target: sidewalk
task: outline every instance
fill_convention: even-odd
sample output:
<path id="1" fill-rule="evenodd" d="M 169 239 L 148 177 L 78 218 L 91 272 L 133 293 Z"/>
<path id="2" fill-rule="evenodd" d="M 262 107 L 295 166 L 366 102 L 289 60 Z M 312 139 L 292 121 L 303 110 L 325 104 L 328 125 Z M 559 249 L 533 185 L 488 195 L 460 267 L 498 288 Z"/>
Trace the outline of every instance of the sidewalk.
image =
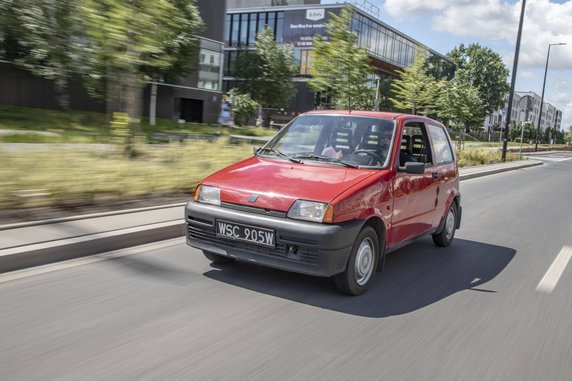
<path id="1" fill-rule="evenodd" d="M 0 225 L 0 273 L 104 252 L 184 236 L 185 232 L 184 215 L 184 203 L 162 206 L 76 216 L 49 220 L 4 225 Z M 543 165 L 540 161 L 530 160 L 464 168 L 460 170 L 460 179 L 464 180 L 487 175 L 534 166 Z"/>

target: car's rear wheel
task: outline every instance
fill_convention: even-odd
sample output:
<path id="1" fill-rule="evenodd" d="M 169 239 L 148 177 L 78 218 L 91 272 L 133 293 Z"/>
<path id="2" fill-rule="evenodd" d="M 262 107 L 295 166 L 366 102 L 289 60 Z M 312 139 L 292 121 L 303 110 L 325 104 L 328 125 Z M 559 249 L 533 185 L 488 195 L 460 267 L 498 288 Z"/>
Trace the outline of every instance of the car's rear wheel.
<path id="1" fill-rule="evenodd" d="M 449 246 L 452 242 L 454 238 L 457 222 L 457 208 L 455 202 L 453 202 L 447 212 L 445 219 L 444 225 L 440 232 L 432 235 L 433 240 L 436 246 L 444 247 Z"/>
<path id="2" fill-rule="evenodd" d="M 375 230 L 369 226 L 365 226 L 362 230 L 354 242 L 346 270 L 342 273 L 336 275 L 334 279 L 338 290 L 346 294 L 354 296 L 362 294 L 371 286 L 376 272 L 379 258 L 379 239 Z"/>
<path id="3" fill-rule="evenodd" d="M 216 254 L 203 250 L 203 252 L 204 256 L 212 262 L 216 264 L 220 264 L 227 263 L 234 261 L 234 259 Z"/>

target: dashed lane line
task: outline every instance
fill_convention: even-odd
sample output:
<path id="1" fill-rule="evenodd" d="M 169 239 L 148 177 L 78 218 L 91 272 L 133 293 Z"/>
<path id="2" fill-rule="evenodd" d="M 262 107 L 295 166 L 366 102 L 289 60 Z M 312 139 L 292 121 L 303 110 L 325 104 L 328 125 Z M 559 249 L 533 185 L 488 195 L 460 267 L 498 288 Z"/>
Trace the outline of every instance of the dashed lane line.
<path id="1" fill-rule="evenodd" d="M 546 273 L 537 286 L 536 291 L 546 293 L 550 293 L 554 290 L 572 255 L 572 246 L 564 246 Z"/>

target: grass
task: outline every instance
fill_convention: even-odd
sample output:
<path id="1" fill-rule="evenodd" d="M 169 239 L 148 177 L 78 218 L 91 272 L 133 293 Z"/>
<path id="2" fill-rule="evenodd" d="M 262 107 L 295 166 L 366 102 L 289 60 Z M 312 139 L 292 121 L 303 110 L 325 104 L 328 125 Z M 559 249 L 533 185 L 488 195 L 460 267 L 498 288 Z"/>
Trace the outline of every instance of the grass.
<path id="1" fill-rule="evenodd" d="M 141 145 L 137 148 L 140 155 L 137 159 L 126 159 L 118 146 L 111 145 L 83 146 L 79 150 L 77 145 L 40 146 L 34 149 L 0 149 L 0 192 L 0 208 L 9 208 L 25 206 L 40 206 L 63 205 L 75 202 L 88 204 L 100 201 L 118 200 L 135 197 L 154 196 L 182 193 L 192 193 L 198 181 L 208 174 L 251 155 L 251 145 L 229 144 L 227 139 L 219 139 L 212 143 L 201 141 L 193 141 L 189 143 L 173 143 L 161 145 Z M 41 194 L 40 199 L 29 195 Z"/>
<path id="2" fill-rule="evenodd" d="M 456 153 L 459 168 L 460 167 L 464 167 L 482 165 L 500 163 L 502 160 L 500 151 L 492 150 L 484 150 L 476 148 L 466 148 L 463 150 L 457 150 Z M 518 153 L 507 153 L 506 161 L 510 161 L 519 160 L 519 156 Z"/>
<path id="3" fill-rule="evenodd" d="M 0 129 L 25 131 L 29 133 L 0 136 L 0 141 L 12 143 L 65 143 L 108 142 L 110 131 L 107 115 L 100 113 L 75 111 L 67 113 L 62 111 L 0 105 Z M 234 135 L 257 136 L 273 136 L 277 131 L 252 127 L 242 127 L 228 128 L 217 125 L 194 123 L 187 123 L 180 125 L 176 120 L 158 119 L 155 126 L 149 125 L 148 120 L 144 118 L 141 123 L 141 131 L 150 139 L 154 133 L 185 134 L 204 134 L 220 136 Z M 51 132 L 55 136 L 47 136 L 38 134 L 35 132 Z"/>

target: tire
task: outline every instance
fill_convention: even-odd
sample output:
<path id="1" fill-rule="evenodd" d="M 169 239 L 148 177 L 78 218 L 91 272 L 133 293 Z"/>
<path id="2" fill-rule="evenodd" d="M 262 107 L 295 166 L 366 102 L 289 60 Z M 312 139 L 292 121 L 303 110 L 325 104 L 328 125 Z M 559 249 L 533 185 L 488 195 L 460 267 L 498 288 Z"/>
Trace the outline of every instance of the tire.
<path id="1" fill-rule="evenodd" d="M 443 227 L 440 232 L 432 235 L 433 240 L 435 245 L 439 247 L 445 247 L 449 246 L 452 242 L 454 238 L 456 228 L 457 220 L 457 208 L 455 202 L 453 202 L 448 210 Z"/>
<path id="2" fill-rule="evenodd" d="M 203 255 L 213 263 L 218 264 L 228 263 L 234 261 L 234 259 L 223 256 L 206 251 L 203 250 Z"/>
<path id="3" fill-rule="evenodd" d="M 365 226 L 358 235 L 353 245 L 346 270 L 334 277 L 336 286 L 340 292 L 353 296 L 361 295 L 371 286 L 378 266 L 380 247 L 378 235 L 374 229 L 370 226 Z"/>

